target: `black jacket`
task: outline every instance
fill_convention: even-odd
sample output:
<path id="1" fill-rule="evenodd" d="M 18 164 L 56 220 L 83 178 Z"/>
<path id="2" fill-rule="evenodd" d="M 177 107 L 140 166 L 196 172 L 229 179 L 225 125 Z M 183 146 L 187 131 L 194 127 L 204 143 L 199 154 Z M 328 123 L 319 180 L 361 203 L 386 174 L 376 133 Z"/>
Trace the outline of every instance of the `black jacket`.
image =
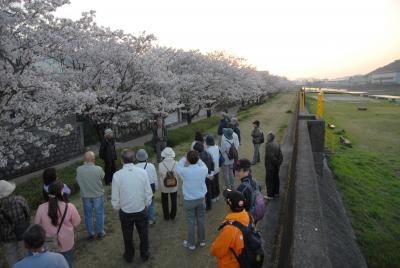
<path id="1" fill-rule="evenodd" d="M 106 166 L 107 165 L 111 165 L 112 162 L 116 160 L 117 160 L 117 156 L 115 148 L 115 140 L 113 139 L 109 139 L 105 138 L 100 147 L 99 153 L 99 157 L 104 160 Z"/>
<path id="2" fill-rule="evenodd" d="M 282 164 L 283 158 L 282 152 L 280 146 L 277 142 L 272 141 L 266 143 L 265 152 L 265 165 L 266 169 L 273 169 L 273 168 L 278 166 L 278 167 Z"/>
<path id="3" fill-rule="evenodd" d="M 229 120 L 226 116 L 225 118 L 221 119 L 219 124 L 218 131 L 218 135 L 222 135 L 223 133 L 223 128 L 226 128 L 229 121 Z"/>

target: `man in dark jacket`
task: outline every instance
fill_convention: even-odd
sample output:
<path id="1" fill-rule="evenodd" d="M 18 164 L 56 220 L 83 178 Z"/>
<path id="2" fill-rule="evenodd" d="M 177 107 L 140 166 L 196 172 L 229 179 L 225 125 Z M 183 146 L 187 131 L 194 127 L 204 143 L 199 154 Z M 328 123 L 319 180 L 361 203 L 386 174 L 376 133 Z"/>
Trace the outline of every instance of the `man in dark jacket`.
<path id="1" fill-rule="evenodd" d="M 24 250 L 23 243 L 17 239 L 16 230 L 15 226 L 25 222 L 27 226 L 30 218 L 28 205 L 26 201 L 23 197 L 13 195 L 16 185 L 4 180 L 0 180 L 0 242 L 4 256 L 10 268 L 25 254 Z M 3 263 L 0 260 L 0 265 Z"/>
<path id="2" fill-rule="evenodd" d="M 227 127 L 227 125 L 230 121 L 230 119 L 228 115 L 227 110 L 225 110 L 221 113 L 222 119 L 220 121 L 218 128 L 218 135 L 221 136 L 222 136 L 223 132 L 223 129 Z"/>
<path id="3" fill-rule="evenodd" d="M 280 184 L 279 179 L 279 175 L 280 165 L 282 164 L 283 158 L 282 152 L 278 143 L 274 141 L 275 136 L 271 131 L 267 135 L 267 140 L 265 152 L 265 159 L 266 177 L 267 195 L 267 199 L 272 199 L 279 196 L 279 186 Z"/>
<path id="4" fill-rule="evenodd" d="M 260 122 L 257 120 L 253 122 L 253 125 L 254 129 L 253 129 L 251 134 L 254 147 L 254 151 L 252 164 L 254 165 L 258 162 L 260 162 L 260 154 L 259 152 L 260 146 L 264 141 L 264 137 L 263 132 L 260 127 Z"/>
<path id="5" fill-rule="evenodd" d="M 258 183 L 256 183 L 251 174 L 251 162 L 247 159 L 240 159 L 235 167 L 236 172 L 236 176 L 240 179 L 240 184 L 236 190 L 240 192 L 244 195 L 245 199 L 245 207 L 246 211 L 250 212 L 251 209 L 254 205 L 254 201 L 256 200 L 252 200 L 252 195 L 254 190 L 255 191 L 257 186 L 258 188 L 259 186 L 258 190 L 262 191 L 261 190 Z"/>
<path id="6" fill-rule="evenodd" d="M 116 169 L 115 160 L 116 162 L 117 158 L 115 147 L 115 141 L 113 137 L 113 131 L 110 129 L 106 129 L 104 133 L 105 138 L 101 144 L 99 152 L 99 157 L 104 160 L 105 182 L 106 185 L 110 185 L 112 181 L 113 175 L 115 173 Z"/>
<path id="7" fill-rule="evenodd" d="M 162 159 L 161 157 L 161 153 L 167 145 L 167 130 L 164 123 L 162 118 L 159 118 L 156 123 L 153 129 L 153 144 L 157 155 L 157 159 L 158 163 L 160 163 Z"/>

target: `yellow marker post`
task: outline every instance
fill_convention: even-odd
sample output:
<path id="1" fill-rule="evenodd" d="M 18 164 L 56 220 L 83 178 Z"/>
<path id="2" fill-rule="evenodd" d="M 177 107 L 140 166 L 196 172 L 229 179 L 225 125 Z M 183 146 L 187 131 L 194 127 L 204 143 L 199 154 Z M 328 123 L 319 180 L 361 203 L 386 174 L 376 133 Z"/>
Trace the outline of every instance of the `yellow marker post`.
<path id="1" fill-rule="evenodd" d="M 323 119 L 323 94 L 321 91 L 318 95 L 317 102 L 317 118 L 319 119 Z"/>
<path id="2" fill-rule="evenodd" d="M 305 110 L 305 93 L 303 87 L 302 90 L 301 90 L 299 95 L 300 107 L 300 112 L 304 112 Z"/>

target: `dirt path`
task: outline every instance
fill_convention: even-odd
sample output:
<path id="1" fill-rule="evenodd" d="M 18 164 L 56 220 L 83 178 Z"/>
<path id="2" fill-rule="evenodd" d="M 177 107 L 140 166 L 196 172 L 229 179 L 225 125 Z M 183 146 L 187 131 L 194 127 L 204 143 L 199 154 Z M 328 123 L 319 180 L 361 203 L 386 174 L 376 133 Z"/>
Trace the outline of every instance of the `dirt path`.
<path id="1" fill-rule="evenodd" d="M 183 212 L 181 191 L 178 192 L 178 212 L 175 221 L 163 221 L 162 215 L 159 191 L 156 195 L 157 223 L 149 229 L 150 251 L 151 257 L 147 263 L 142 263 L 137 250 L 133 263 L 128 265 L 122 258 L 123 250 L 123 243 L 121 230 L 117 212 L 112 210 L 109 198 L 110 190 L 108 187 L 105 213 L 107 237 L 101 241 L 87 242 L 85 239 L 86 235 L 83 221 L 76 232 L 76 248 L 74 262 L 75 267 L 169 267 L 216 267 L 216 259 L 211 257 L 209 251 L 212 242 L 218 234 L 217 229 L 226 214 L 223 200 L 220 199 L 206 215 L 206 234 L 207 244 L 206 248 L 197 248 L 193 253 L 182 247 L 182 240 L 186 238 L 186 224 Z M 286 112 L 294 109 L 295 94 L 289 94 L 277 96 L 264 104 L 244 113 L 239 117 L 242 136 L 242 144 L 239 156 L 251 159 L 253 151 L 250 134 L 252 127 L 252 122 L 257 119 L 261 122 L 261 126 L 265 133 L 273 130 L 277 135 L 278 141 L 282 139 L 291 114 Z M 265 192 L 265 184 L 264 179 L 265 173 L 262 162 L 253 168 L 253 173 L 260 181 Z M 187 143 L 174 148 L 178 156 L 182 156 L 191 145 Z M 83 216 L 82 204 L 78 197 L 74 201 L 79 211 Z M 134 233 L 135 248 L 138 249 L 138 234 Z M 215 134 L 216 128 L 208 132 Z M 261 148 L 261 155 L 264 155 L 264 148 Z M 224 179 L 220 178 L 221 186 Z"/>

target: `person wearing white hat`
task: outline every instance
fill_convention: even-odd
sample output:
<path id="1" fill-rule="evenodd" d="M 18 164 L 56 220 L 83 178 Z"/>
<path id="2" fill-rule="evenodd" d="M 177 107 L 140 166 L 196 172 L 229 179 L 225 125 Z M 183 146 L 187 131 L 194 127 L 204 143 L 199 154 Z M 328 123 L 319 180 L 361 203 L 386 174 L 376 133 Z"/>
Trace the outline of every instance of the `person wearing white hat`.
<path id="1" fill-rule="evenodd" d="M 143 169 L 147 172 L 149 180 L 149 183 L 152 189 L 153 195 L 152 201 L 148 209 L 149 224 L 151 225 L 155 224 L 156 219 L 155 215 L 154 194 L 156 190 L 157 186 L 157 174 L 155 166 L 152 163 L 148 162 L 148 156 L 147 152 L 143 149 L 141 149 L 137 151 L 136 156 L 136 160 L 139 162 L 134 166 L 136 166 Z"/>
<path id="2" fill-rule="evenodd" d="M 24 230 L 20 228 L 24 226 L 28 227 L 30 218 L 29 213 L 29 208 L 26 200 L 20 196 L 12 195 L 16 187 L 14 184 L 4 180 L 0 180 L 0 243 L 2 244 L 4 255 L 10 267 L 12 266 L 23 256 L 24 250 L 21 240 L 21 236 Z"/>
<path id="3" fill-rule="evenodd" d="M 174 220 L 176 216 L 177 210 L 177 201 L 178 179 L 178 175 L 176 169 L 177 161 L 175 161 L 175 153 L 171 147 L 167 147 L 160 153 L 163 160 L 159 165 L 159 183 L 161 194 L 161 198 L 163 211 L 163 215 L 165 220 Z M 173 174 L 176 181 L 176 185 L 170 184 L 165 180 L 170 180 L 171 177 L 174 182 L 174 179 L 170 176 Z M 171 200 L 171 211 L 169 208 L 169 197 Z M 167 173 L 169 177 L 167 179 Z"/>
<path id="4" fill-rule="evenodd" d="M 104 131 L 104 139 L 101 144 L 99 152 L 99 156 L 102 160 L 103 159 L 105 166 L 104 164 L 105 177 L 104 177 L 106 185 L 110 185 L 112 181 L 113 175 L 116 171 L 116 166 L 115 161 L 117 160 L 117 156 L 115 148 L 115 141 L 113 137 L 113 133 L 112 129 L 108 128 Z"/>

